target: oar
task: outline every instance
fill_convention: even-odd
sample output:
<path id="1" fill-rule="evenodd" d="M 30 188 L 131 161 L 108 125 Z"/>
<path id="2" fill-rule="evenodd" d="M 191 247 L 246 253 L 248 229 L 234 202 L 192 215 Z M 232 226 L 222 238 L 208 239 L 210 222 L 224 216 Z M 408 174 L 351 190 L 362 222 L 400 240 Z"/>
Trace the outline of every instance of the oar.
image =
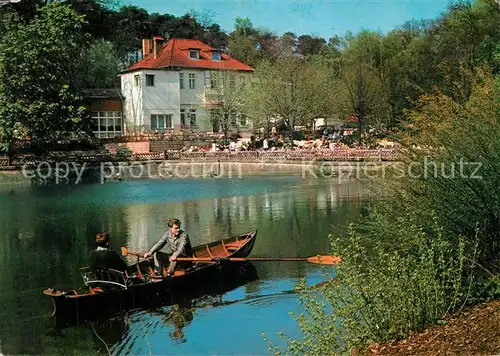
<path id="1" fill-rule="evenodd" d="M 214 258 L 206 257 L 191 258 L 187 257 L 178 257 L 177 260 L 180 261 L 206 262 L 221 261 L 241 262 L 248 261 L 306 261 L 310 263 L 320 264 L 327 265 L 336 265 L 340 264 L 341 260 L 340 256 L 326 255 L 316 255 L 318 256 L 304 257 L 212 257 Z"/>
<path id="2" fill-rule="evenodd" d="M 337 265 L 341 263 L 341 259 L 340 256 L 326 255 L 315 255 L 317 256 L 305 257 L 196 257 L 192 258 L 188 257 L 178 257 L 177 260 L 180 261 L 205 262 L 227 261 L 234 262 L 257 261 L 306 261 L 310 263 L 320 264 L 327 265 Z M 144 253 L 127 251 L 129 250 L 125 247 L 121 247 L 122 255 L 124 256 L 128 255 L 132 255 L 140 257 L 144 257 Z"/>
<path id="3" fill-rule="evenodd" d="M 136 256 L 142 258 L 144 258 L 143 257 L 145 253 L 143 252 L 138 252 L 128 251 L 127 247 L 123 246 L 121 248 L 122 257 L 123 256 L 131 255 Z"/>

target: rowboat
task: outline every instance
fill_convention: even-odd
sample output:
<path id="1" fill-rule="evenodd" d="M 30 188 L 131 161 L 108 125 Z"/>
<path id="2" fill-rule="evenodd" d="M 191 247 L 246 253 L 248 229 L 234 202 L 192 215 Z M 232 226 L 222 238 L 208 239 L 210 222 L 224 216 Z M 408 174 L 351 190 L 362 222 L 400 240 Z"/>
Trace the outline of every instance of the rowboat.
<path id="1" fill-rule="evenodd" d="M 57 327 L 63 327 L 114 315 L 122 311 L 140 308 L 149 308 L 175 304 L 179 302 L 179 298 L 194 298 L 198 296 L 217 293 L 237 284 L 238 281 L 244 281 L 255 277 L 255 269 L 247 262 L 231 262 L 226 258 L 239 257 L 247 257 L 252 251 L 257 235 L 257 230 L 198 246 L 193 248 L 193 257 L 210 261 L 196 264 L 186 270 L 176 270 L 172 276 L 164 278 L 150 278 L 150 260 L 139 261 L 129 266 L 126 273 L 109 269 L 91 269 L 87 267 L 79 269 L 85 286 L 78 290 L 63 291 L 52 288 L 44 290 L 43 294 L 52 297 L 54 310 L 52 314 L 55 318 Z"/>

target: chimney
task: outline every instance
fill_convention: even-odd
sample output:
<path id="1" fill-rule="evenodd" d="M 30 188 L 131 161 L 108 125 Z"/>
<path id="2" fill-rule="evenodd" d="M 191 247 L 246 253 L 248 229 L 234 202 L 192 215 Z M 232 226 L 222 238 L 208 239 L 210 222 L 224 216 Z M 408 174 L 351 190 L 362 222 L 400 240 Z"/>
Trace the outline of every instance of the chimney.
<path id="1" fill-rule="evenodd" d="M 160 36 L 155 36 L 153 40 L 153 48 L 154 58 L 156 59 L 161 51 L 164 40 L 164 38 Z"/>
<path id="2" fill-rule="evenodd" d="M 142 58 L 148 57 L 147 56 L 151 53 L 152 53 L 153 48 L 152 47 L 152 40 L 150 39 L 143 39 L 142 42 Z"/>

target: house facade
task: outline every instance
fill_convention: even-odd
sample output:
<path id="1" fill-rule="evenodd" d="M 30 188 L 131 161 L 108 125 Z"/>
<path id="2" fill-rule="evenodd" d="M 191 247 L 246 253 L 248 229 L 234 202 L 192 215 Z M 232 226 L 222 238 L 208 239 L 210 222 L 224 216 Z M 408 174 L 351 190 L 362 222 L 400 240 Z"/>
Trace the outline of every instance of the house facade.
<path id="1" fill-rule="evenodd" d="M 123 111 L 122 98 L 118 89 L 89 89 L 84 91 L 84 99 L 90 110 L 91 118 L 91 128 L 95 136 L 99 138 L 111 138 L 124 135 L 123 129 L 124 127 L 123 118 Z"/>
<path id="2" fill-rule="evenodd" d="M 165 44 L 160 36 L 153 39 L 144 39 L 142 45 L 143 59 L 121 73 L 121 90 L 124 100 L 124 117 L 123 128 L 126 135 L 133 135 L 160 132 L 179 132 L 184 130 L 190 132 L 213 132 L 218 130 L 211 118 L 211 110 L 219 105 L 224 105 L 221 101 L 221 91 L 235 90 L 249 82 L 254 69 L 222 52 L 197 40 L 183 39 L 171 39 Z M 235 115 L 232 127 L 240 131 L 247 131 L 251 129 L 251 123 L 242 115 Z M 229 78 L 223 90 L 219 84 L 221 77 Z"/>

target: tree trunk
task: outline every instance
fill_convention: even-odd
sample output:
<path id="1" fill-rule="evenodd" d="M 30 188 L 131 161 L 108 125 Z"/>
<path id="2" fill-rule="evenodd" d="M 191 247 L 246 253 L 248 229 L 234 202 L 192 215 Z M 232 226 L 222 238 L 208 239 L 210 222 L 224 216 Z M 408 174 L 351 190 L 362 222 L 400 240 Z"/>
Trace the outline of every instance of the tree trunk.
<path id="1" fill-rule="evenodd" d="M 228 143 L 228 128 L 225 124 L 223 127 L 224 143 L 225 147 Z"/>
<path id="2" fill-rule="evenodd" d="M 294 120 L 292 117 L 290 120 L 290 133 L 291 145 L 292 147 L 294 146 L 293 139 L 294 141 L 293 135 L 294 137 Z"/>
<path id="3" fill-rule="evenodd" d="M 10 166 L 12 161 L 13 156 L 12 143 L 11 141 L 8 145 L 7 150 L 7 165 Z"/>
<path id="4" fill-rule="evenodd" d="M 229 122 L 229 116 L 225 114 L 224 113 L 223 123 L 222 121 L 222 126 L 224 137 L 224 144 L 225 146 L 228 144 L 228 140 Z"/>
<path id="5" fill-rule="evenodd" d="M 362 120 L 361 116 L 358 116 L 357 118 L 358 122 L 358 126 L 359 138 L 359 146 L 363 145 L 362 144 Z"/>

